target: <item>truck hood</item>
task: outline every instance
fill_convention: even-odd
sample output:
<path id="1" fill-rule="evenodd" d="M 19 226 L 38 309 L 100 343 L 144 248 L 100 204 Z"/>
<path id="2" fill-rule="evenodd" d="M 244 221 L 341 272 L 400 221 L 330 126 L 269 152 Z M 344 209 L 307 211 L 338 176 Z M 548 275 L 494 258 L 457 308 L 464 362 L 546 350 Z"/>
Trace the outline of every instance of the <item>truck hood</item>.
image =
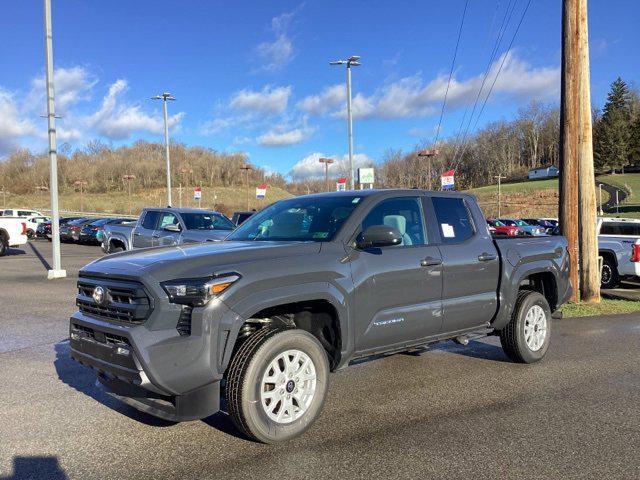
<path id="1" fill-rule="evenodd" d="M 206 241 L 218 241 L 223 240 L 233 231 L 229 230 L 186 230 L 182 235 L 182 239 L 183 243 L 193 242 L 194 243 L 198 243 Z"/>
<path id="2" fill-rule="evenodd" d="M 80 273 L 90 275 L 140 277 L 144 275 L 151 275 L 159 281 L 178 278 L 206 276 L 219 273 L 221 268 L 241 270 L 243 264 L 265 260 L 277 262 L 278 258 L 312 254 L 320 252 L 321 242 L 279 242 L 259 241 L 249 242 L 211 242 L 200 244 L 140 249 L 105 256 L 83 267 Z"/>

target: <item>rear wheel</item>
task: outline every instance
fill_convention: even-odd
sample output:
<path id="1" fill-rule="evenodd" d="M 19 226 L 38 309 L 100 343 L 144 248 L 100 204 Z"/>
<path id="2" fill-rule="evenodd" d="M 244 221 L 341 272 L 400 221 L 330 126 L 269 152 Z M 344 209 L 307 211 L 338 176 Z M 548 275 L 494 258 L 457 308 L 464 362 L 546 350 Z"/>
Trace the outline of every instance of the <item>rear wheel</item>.
<path id="1" fill-rule="evenodd" d="M 615 263 L 610 257 L 606 256 L 603 259 L 603 263 L 601 275 L 601 289 L 609 289 L 614 288 L 620 284 L 619 274 Z"/>
<path id="2" fill-rule="evenodd" d="M 265 328 L 255 333 L 244 342 L 235 354 L 227 373 L 226 396 L 228 411 L 235 425 L 246 435 L 261 442 L 273 444 L 288 440 L 301 434 L 308 429 L 318 416 L 323 406 L 328 385 L 329 365 L 324 349 L 314 336 L 303 330 L 295 329 Z"/>
<path id="3" fill-rule="evenodd" d="M 507 325 L 500 333 L 501 344 L 508 357 L 516 363 L 533 363 L 543 359 L 548 349 L 551 330 L 551 311 L 545 298 L 538 292 L 524 290 L 519 292 L 511 319 Z"/>
<path id="4" fill-rule="evenodd" d="M 32 229 L 28 229 L 26 233 L 27 233 L 27 238 L 30 239 L 30 240 L 35 238 L 35 233 Z"/>
<path id="5" fill-rule="evenodd" d="M 113 254 L 111 253 L 116 253 L 124 251 L 124 248 L 120 247 L 122 246 L 117 246 L 113 245 L 109 248 L 108 253 Z"/>
<path id="6" fill-rule="evenodd" d="M 3 235 L 0 235 L 0 256 L 4 256 L 7 252 L 9 247 L 8 246 L 8 242 L 7 238 Z"/>

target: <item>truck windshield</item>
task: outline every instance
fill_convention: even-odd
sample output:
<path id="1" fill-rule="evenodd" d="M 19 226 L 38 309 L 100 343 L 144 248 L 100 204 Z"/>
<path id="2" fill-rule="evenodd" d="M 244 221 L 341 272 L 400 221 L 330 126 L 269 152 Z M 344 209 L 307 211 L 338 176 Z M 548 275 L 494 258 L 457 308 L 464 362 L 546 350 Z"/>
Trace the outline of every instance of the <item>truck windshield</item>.
<path id="1" fill-rule="evenodd" d="M 251 217 L 230 235 L 226 240 L 248 241 L 327 241 L 331 240 L 362 199 L 358 196 L 302 197 L 278 202 Z"/>
<path id="2" fill-rule="evenodd" d="M 182 213 L 181 215 L 187 230 L 225 230 L 230 231 L 234 229 L 235 227 L 232 222 L 221 215 L 205 213 Z"/>

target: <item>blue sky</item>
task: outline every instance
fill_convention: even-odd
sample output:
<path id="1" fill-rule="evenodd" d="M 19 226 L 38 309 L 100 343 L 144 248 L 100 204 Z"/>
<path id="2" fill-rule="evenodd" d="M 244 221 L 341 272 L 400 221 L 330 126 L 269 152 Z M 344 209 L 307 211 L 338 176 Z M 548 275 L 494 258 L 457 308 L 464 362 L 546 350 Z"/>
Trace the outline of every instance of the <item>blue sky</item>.
<path id="1" fill-rule="evenodd" d="M 148 97 L 169 90 L 178 100 L 170 104 L 172 139 L 190 145 L 200 145 L 225 152 L 246 152 L 254 164 L 298 178 L 322 174 L 318 156 L 344 157 L 347 151 L 345 111 L 344 67 L 330 67 L 327 62 L 354 54 L 362 57 L 362 66 L 353 69 L 355 151 L 359 162 L 380 160 L 388 148 L 409 150 L 419 143 L 433 141 L 465 0 L 435 1 L 230 1 L 119 1 L 53 0 L 54 53 L 60 141 L 80 148 L 94 138 L 113 145 L 128 144 L 138 139 L 162 141 L 161 105 Z M 473 104 L 507 6 L 516 4 L 486 83 L 490 86 L 498 67 L 503 66 L 478 125 L 512 116 L 532 99 L 555 103 L 559 96 L 560 4 L 559 0 L 533 0 L 510 51 L 506 48 L 528 0 L 469 0 L 441 135 L 445 137 L 457 133 L 465 109 Z M 0 157 L 18 146 L 40 151 L 45 147 L 44 57 L 41 1 L 4 3 L 0 38 Z M 610 83 L 619 75 L 631 83 L 639 79 L 640 64 L 629 55 L 640 46 L 640 6 L 636 0 L 590 0 L 592 102 L 602 105 Z"/>

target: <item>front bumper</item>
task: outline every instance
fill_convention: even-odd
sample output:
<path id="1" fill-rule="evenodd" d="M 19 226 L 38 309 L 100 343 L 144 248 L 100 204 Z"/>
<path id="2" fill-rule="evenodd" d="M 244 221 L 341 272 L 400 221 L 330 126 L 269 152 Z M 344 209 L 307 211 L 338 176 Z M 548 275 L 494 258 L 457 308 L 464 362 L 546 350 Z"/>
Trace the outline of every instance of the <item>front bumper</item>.
<path id="1" fill-rule="evenodd" d="M 178 306 L 154 298 L 156 304 L 153 313 L 142 325 L 126 325 L 93 317 L 79 311 L 70 318 L 70 349 L 72 358 L 96 371 L 101 385 L 110 395 L 142 411 L 170 421 L 186 421 L 204 418 L 218 411 L 220 407 L 220 384 L 225 368 L 223 361 L 233 344 L 227 341 L 237 334 L 238 316 L 221 302 L 213 300 L 207 307 L 192 310 L 191 335 L 180 335 L 176 329 L 177 311 Z"/>

